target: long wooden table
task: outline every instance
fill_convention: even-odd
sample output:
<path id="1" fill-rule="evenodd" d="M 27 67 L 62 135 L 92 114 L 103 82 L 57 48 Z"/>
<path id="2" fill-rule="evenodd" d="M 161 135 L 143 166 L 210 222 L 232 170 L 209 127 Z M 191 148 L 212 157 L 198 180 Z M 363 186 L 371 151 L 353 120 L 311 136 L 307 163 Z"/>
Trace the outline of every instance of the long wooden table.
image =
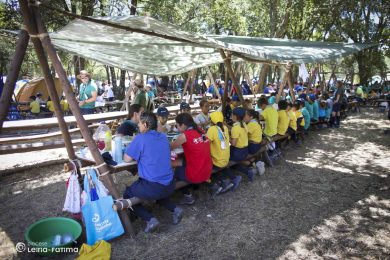
<path id="1" fill-rule="evenodd" d="M 33 119 L 28 120 L 6 121 L 4 122 L 2 131 L 30 130 L 37 129 L 58 127 L 58 122 L 56 117 L 51 118 Z M 126 117 L 128 113 L 125 111 L 114 111 L 116 112 L 111 112 L 96 114 L 84 115 L 84 119 L 85 119 L 87 123 L 93 123 L 102 121 L 111 120 L 121 119 Z M 67 125 L 76 125 L 77 123 L 75 116 L 65 116 L 64 118 Z"/>

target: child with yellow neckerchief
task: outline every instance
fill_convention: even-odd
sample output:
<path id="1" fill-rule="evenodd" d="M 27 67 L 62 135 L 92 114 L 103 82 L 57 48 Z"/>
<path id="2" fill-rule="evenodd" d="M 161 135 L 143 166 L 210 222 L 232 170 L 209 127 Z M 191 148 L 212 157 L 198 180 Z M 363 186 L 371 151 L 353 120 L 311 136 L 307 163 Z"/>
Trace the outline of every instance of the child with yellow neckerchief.
<path id="1" fill-rule="evenodd" d="M 230 157 L 230 153 L 229 132 L 227 126 L 223 125 L 224 118 L 223 113 L 219 111 L 216 111 L 210 114 L 211 125 L 207 132 L 207 136 L 210 142 L 210 151 L 213 164 L 213 169 L 218 171 L 212 175 L 213 179 L 215 179 L 215 183 L 211 185 L 211 189 L 213 197 L 219 194 L 227 191 L 233 188 L 235 178 L 237 178 L 237 176 L 233 174 L 229 168 L 225 168 L 228 165 Z M 227 175 L 230 179 L 230 181 L 223 179 L 223 175 Z M 222 168 L 226 169 L 221 170 Z"/>

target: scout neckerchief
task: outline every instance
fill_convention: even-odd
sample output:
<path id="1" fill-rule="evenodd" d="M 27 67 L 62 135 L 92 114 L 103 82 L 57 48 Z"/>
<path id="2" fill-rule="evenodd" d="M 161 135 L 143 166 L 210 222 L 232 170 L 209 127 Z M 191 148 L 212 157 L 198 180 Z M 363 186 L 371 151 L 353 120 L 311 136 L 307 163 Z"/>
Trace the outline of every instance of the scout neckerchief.
<path id="1" fill-rule="evenodd" d="M 220 127 L 216 125 L 218 133 L 218 136 L 220 140 L 221 144 L 221 149 L 227 149 L 226 140 L 226 135 L 225 137 L 224 133 Z"/>

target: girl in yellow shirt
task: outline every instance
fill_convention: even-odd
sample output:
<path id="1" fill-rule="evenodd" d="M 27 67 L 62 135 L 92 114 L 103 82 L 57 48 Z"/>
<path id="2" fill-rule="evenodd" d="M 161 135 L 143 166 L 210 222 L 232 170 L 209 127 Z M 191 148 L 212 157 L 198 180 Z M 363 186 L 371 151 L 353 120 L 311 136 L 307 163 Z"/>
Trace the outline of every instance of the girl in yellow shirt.
<path id="1" fill-rule="evenodd" d="M 297 128 L 297 120 L 294 110 L 293 112 L 293 107 L 291 103 L 288 103 L 288 105 L 286 111 L 288 115 L 290 121 L 289 122 L 289 126 L 287 131 L 291 136 L 294 141 L 297 142 L 296 134 Z"/>
<path id="2" fill-rule="evenodd" d="M 246 113 L 245 109 L 241 107 L 233 108 L 233 120 L 234 124 L 231 130 L 231 136 L 230 140 L 231 146 L 230 160 L 243 163 L 237 165 L 236 168 L 247 175 L 250 181 L 253 181 L 254 173 L 254 169 L 246 166 L 244 161 L 247 157 L 249 152 L 248 151 L 248 129 L 246 123 L 244 122 L 244 118 Z M 241 177 L 240 175 L 236 177 Z M 233 191 L 235 188 L 233 186 Z"/>
<path id="3" fill-rule="evenodd" d="M 211 156 L 213 164 L 213 169 L 218 171 L 213 175 L 213 179 L 215 179 L 215 183 L 210 186 L 213 197 L 219 194 L 227 191 L 234 187 L 234 183 L 233 182 L 237 176 L 233 174 L 229 168 L 226 168 L 229 163 L 230 155 L 230 151 L 229 134 L 227 126 L 223 125 L 224 118 L 223 113 L 219 111 L 216 111 L 212 113 L 211 112 L 210 117 L 211 125 L 207 132 L 207 136 L 210 142 L 210 148 Z M 222 175 L 225 175 L 229 177 L 231 181 L 224 180 Z M 222 167 L 226 169 L 221 170 Z"/>
<path id="4" fill-rule="evenodd" d="M 249 142 L 248 146 L 248 150 L 249 154 L 255 154 L 259 150 L 261 146 L 262 136 L 262 130 L 260 125 L 258 121 L 259 116 L 258 112 L 252 109 L 246 111 L 246 114 L 244 120 L 246 122 L 248 131 L 248 142 Z"/>

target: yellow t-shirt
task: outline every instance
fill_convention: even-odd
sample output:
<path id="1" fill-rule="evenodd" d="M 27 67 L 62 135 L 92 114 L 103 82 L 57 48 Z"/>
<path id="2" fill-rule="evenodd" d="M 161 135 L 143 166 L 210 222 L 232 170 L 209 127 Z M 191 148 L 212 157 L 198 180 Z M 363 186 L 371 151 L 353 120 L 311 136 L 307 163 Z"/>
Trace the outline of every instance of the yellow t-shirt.
<path id="1" fill-rule="evenodd" d="M 247 128 L 245 123 L 243 123 L 244 127 L 241 127 L 241 125 L 239 122 L 235 122 L 231 130 L 231 138 L 233 139 L 237 139 L 235 147 L 240 148 L 244 148 L 248 146 L 248 137 Z"/>
<path id="2" fill-rule="evenodd" d="M 67 101 L 65 100 L 61 100 L 60 103 L 63 111 L 68 111 L 69 109 L 69 105 Z"/>
<path id="3" fill-rule="evenodd" d="M 277 134 L 282 135 L 284 135 L 286 132 L 288 128 L 290 119 L 289 118 L 287 114 L 286 110 L 279 110 L 278 113 L 278 121 L 277 130 Z"/>
<path id="4" fill-rule="evenodd" d="M 266 107 L 262 113 L 262 115 L 265 121 L 265 129 L 264 131 L 265 135 L 269 136 L 273 136 L 277 134 L 278 118 L 278 114 L 277 110 L 273 107 L 269 105 L 269 106 Z"/>
<path id="5" fill-rule="evenodd" d="M 30 109 L 31 113 L 35 113 L 36 114 L 40 113 L 40 105 L 38 101 L 33 101 L 31 102 L 30 103 Z"/>
<path id="6" fill-rule="evenodd" d="M 255 120 L 251 121 L 247 124 L 248 133 L 248 137 L 249 141 L 256 143 L 260 143 L 262 140 L 262 130 L 260 124 Z"/>
<path id="7" fill-rule="evenodd" d="M 47 101 L 47 107 L 50 112 L 54 112 L 54 106 L 53 101 Z"/>
<path id="8" fill-rule="evenodd" d="M 211 156 L 213 164 L 214 165 L 218 167 L 224 167 L 228 164 L 230 157 L 230 149 L 229 136 L 228 129 L 225 125 L 224 128 L 224 133 L 225 149 L 222 149 L 221 145 L 221 141 L 218 131 L 219 133 L 219 127 L 215 125 L 213 125 L 208 129 L 207 134 L 208 139 L 209 137 L 210 143 L 210 148 Z"/>
<path id="9" fill-rule="evenodd" d="M 298 121 L 298 118 L 302 118 L 300 125 L 300 126 L 304 126 L 305 122 L 304 118 L 301 111 L 300 110 L 296 110 L 295 113 L 296 118 Z"/>
<path id="10" fill-rule="evenodd" d="M 288 112 L 289 120 L 290 118 L 289 127 L 290 127 L 296 131 L 297 129 L 297 118 L 294 111 L 290 110 Z"/>

